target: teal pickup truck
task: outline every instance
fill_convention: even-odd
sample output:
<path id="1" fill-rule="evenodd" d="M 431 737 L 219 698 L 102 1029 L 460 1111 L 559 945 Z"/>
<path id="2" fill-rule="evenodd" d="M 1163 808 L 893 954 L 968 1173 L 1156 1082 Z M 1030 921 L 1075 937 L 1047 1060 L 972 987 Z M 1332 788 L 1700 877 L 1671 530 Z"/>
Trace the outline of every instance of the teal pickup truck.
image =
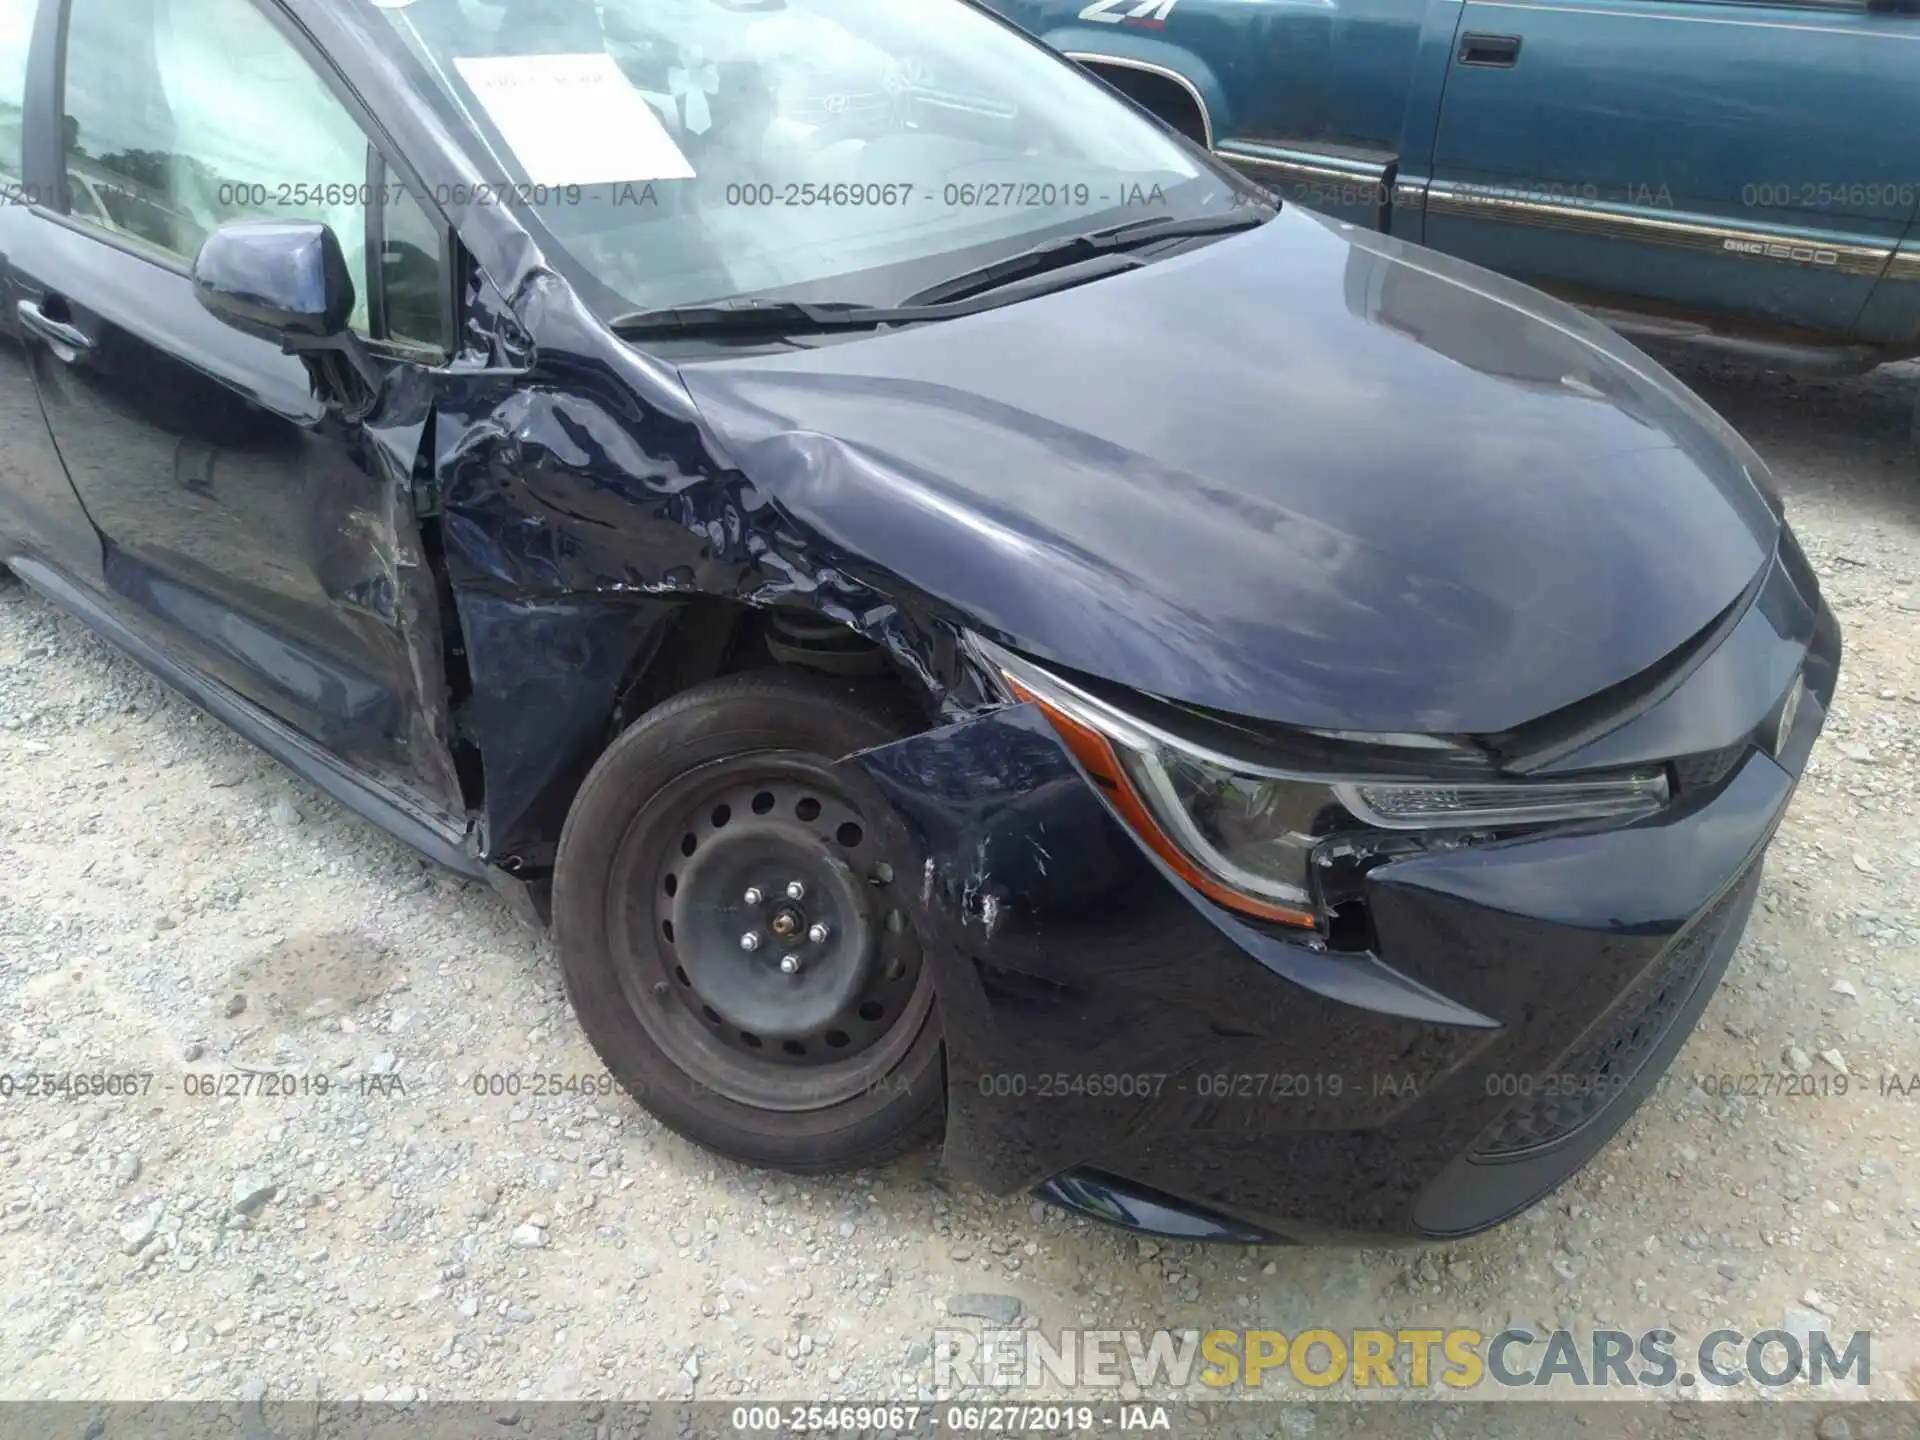
<path id="1" fill-rule="evenodd" d="M 1636 339 L 1683 341 L 1810 373 L 1852 373 L 1920 352 L 1920 17 L 1912 0 L 1800 0 L 1105 0 L 990 0 L 993 7 L 1287 199 L 1500 270 L 1590 309 Z"/>

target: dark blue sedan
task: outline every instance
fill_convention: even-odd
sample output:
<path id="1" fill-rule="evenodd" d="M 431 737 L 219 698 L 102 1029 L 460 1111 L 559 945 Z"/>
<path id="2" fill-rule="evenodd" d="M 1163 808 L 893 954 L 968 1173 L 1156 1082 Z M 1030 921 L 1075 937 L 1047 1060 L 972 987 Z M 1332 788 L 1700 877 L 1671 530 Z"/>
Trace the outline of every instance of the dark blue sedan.
<path id="1" fill-rule="evenodd" d="M 1578 1169 L 1639 1104 L 1694 1025 L 1743 930 L 1765 852 L 1833 696 L 1840 636 L 1754 452 L 1655 364 L 1582 314 L 1481 269 L 1275 202 L 1028 37 L 963 0 L 4 0 L 0 47 L 5 345 L 0 384 L 0 563 L 343 803 L 552 926 L 574 1010 L 611 1073 L 666 1124 L 734 1158 L 802 1170 L 869 1164 L 939 1136 L 954 1173 L 1150 1230 L 1238 1239 L 1464 1234 L 1512 1215 Z"/>

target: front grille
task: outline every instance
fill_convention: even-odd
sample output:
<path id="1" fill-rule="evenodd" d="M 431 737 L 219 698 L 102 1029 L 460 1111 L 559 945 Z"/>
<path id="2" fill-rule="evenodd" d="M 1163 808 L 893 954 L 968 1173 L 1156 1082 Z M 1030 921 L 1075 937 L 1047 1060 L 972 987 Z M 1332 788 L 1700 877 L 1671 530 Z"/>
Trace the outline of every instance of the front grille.
<path id="1" fill-rule="evenodd" d="M 1679 793 L 1711 789 L 1727 777 L 1743 758 L 1751 743 L 1747 738 L 1717 750 L 1681 757 L 1671 761 Z"/>
<path id="2" fill-rule="evenodd" d="M 1576 1132 L 1628 1088 L 1691 995 L 1746 886 L 1750 871 L 1743 874 L 1710 909 L 1669 945 L 1647 972 L 1617 1003 L 1604 1022 L 1556 1065 L 1531 1094 L 1523 1095 L 1481 1136 L 1469 1154 L 1476 1160 L 1507 1159 L 1554 1143 Z"/>

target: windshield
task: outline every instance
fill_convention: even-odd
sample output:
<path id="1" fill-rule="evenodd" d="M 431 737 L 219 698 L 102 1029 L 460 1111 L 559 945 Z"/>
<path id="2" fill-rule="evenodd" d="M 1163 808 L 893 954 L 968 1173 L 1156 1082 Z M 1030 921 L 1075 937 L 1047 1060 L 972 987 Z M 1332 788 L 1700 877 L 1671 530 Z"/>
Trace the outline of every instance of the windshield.
<path id="1" fill-rule="evenodd" d="M 505 176 L 504 196 L 557 241 L 554 259 L 603 314 L 765 296 L 887 304 L 969 266 L 1059 235 L 1149 216 L 1187 217 L 1244 205 L 1249 193 L 1063 61 L 960 0 L 373 0 L 492 154 L 489 172 Z"/>

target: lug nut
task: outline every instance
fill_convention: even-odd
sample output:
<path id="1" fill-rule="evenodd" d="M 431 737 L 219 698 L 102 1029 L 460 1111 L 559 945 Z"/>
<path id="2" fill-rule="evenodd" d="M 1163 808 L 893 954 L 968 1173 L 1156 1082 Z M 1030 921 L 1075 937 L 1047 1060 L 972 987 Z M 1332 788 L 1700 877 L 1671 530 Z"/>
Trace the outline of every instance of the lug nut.
<path id="1" fill-rule="evenodd" d="M 742 935 L 739 943 L 742 949 L 749 952 L 757 950 L 761 943 L 761 938 L 757 932 L 749 931 Z"/>
<path id="2" fill-rule="evenodd" d="M 780 957 L 779 968 L 783 974 L 792 975 L 797 974 L 801 967 L 801 962 L 799 956 L 790 952 Z"/>
<path id="3" fill-rule="evenodd" d="M 830 934 L 829 928 L 824 922 L 816 922 L 809 927 L 807 934 L 808 940 L 814 944 L 821 944 L 825 942 Z"/>
<path id="4" fill-rule="evenodd" d="M 798 901 L 804 898 L 805 893 L 805 887 L 802 882 L 796 880 L 788 882 L 785 892 L 789 900 Z"/>
<path id="5" fill-rule="evenodd" d="M 743 899 L 745 904 L 751 907 L 759 906 L 764 900 L 763 892 L 757 887 L 749 887 L 745 892 Z"/>

